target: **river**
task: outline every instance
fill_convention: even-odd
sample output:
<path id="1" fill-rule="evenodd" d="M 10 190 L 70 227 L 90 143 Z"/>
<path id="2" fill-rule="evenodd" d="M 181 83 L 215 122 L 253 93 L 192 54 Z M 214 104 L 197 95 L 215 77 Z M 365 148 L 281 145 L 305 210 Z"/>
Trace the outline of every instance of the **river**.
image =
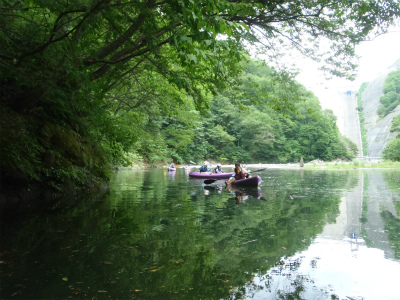
<path id="1" fill-rule="evenodd" d="M 21 218 L 8 218 L 1 223 L 1 299 L 249 299 L 400 299 L 399 279 L 400 275 L 400 170 L 348 170 L 344 171 L 288 169 L 269 169 L 256 173 L 263 179 L 259 188 L 226 189 L 222 180 L 206 186 L 202 180 L 189 179 L 187 170 L 182 169 L 172 172 L 162 169 L 140 170 L 124 169 L 117 172 L 112 180 L 109 192 L 101 196 L 82 197 L 76 205 L 65 205 L 61 202 Z"/>

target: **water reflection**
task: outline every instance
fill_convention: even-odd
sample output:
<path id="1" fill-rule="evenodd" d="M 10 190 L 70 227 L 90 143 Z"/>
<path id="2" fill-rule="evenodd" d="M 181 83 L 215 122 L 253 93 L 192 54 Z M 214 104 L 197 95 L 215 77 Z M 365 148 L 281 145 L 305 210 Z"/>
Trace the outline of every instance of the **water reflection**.
<path id="1" fill-rule="evenodd" d="M 259 189 L 226 189 L 222 181 L 207 185 L 203 182 L 189 179 L 185 169 L 178 169 L 173 176 L 163 170 L 134 171 L 125 169 L 116 174 L 107 198 L 84 201 L 74 208 L 63 208 L 59 205 L 25 220 L 23 224 L 12 223 L 2 224 L 1 247 L 1 298 L 32 299 L 75 298 L 86 299 L 243 299 L 250 297 L 261 299 L 341 299 L 348 297 L 361 297 L 365 299 L 393 299 L 397 290 L 392 278 L 399 279 L 398 234 L 398 211 L 395 204 L 400 186 L 398 171 L 387 172 L 267 170 L 259 173 L 263 181 Z M 370 293 L 372 287 L 379 291 L 381 297 L 373 298 Z M 377 200 L 378 196 L 387 195 L 386 202 Z"/>
<path id="2" fill-rule="evenodd" d="M 246 188 L 244 187 L 238 188 L 234 186 L 230 185 L 226 187 L 235 197 L 236 199 L 236 204 L 240 204 L 250 198 L 260 199 L 262 195 L 261 188 L 248 187 Z"/>
<path id="3" fill-rule="evenodd" d="M 203 191 L 205 195 L 210 195 L 210 193 L 214 193 L 221 194 L 222 190 L 222 186 L 202 186 Z"/>
<path id="4" fill-rule="evenodd" d="M 399 253 L 400 229 L 399 211 L 396 207 L 396 202 L 400 200 L 400 175 L 398 171 L 365 171 L 360 173 L 358 184 L 344 193 L 341 200 L 339 208 L 340 212 L 334 223 L 326 224 L 323 230 L 306 250 L 289 257 L 283 256 L 279 264 L 265 273 L 257 273 L 251 283 L 242 287 L 243 292 L 238 294 L 239 298 L 243 296 L 255 299 L 400 299 L 400 293 L 396 287 L 400 273 Z"/>

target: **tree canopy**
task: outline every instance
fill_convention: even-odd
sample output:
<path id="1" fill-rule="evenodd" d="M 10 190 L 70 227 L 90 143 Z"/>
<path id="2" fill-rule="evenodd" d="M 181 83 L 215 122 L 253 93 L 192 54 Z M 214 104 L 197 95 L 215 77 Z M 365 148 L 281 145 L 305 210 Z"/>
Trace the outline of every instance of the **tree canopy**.
<path id="1" fill-rule="evenodd" d="M 242 1 L 212 0 L 204 1 L 182 0 L 161 1 L 153 0 L 135 1 L 89 0 L 73 1 L 18 1 L 6 0 L 2 9 L 3 47 L 1 56 L 5 63 L 19 67 L 46 53 L 58 54 L 54 59 L 67 59 L 81 70 L 85 69 L 90 80 L 113 76 L 115 81 L 108 82 L 108 87 L 132 74 L 137 74 L 146 63 L 161 71 L 167 72 L 165 76 L 179 75 L 181 70 L 172 70 L 167 63 L 171 57 L 182 65 L 192 65 L 197 74 L 217 73 L 206 79 L 221 79 L 228 75 L 226 65 L 237 60 L 244 43 L 261 44 L 264 50 L 275 50 L 287 41 L 293 47 L 310 57 L 318 59 L 319 42 L 329 38 L 331 44 L 329 52 L 330 56 L 325 58 L 326 68 L 336 75 L 350 76 L 356 64 L 352 61 L 355 45 L 373 35 L 383 33 L 400 13 L 399 5 L 394 1 L 305 1 L 301 0 L 281 1 Z M 224 35 L 227 44 L 222 47 L 217 38 Z M 185 82 L 180 82 L 179 86 L 185 87 Z M 223 60 L 224 64 L 217 64 Z"/>

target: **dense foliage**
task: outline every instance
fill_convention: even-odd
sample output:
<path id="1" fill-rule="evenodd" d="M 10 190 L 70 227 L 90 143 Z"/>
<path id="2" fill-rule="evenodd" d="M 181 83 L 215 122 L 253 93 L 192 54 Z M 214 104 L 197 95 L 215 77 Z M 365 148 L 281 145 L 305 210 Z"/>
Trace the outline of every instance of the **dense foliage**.
<path id="1" fill-rule="evenodd" d="M 400 105 L 400 71 L 394 71 L 390 73 L 386 79 L 383 89 L 384 95 L 380 99 L 381 104 L 378 108 L 377 114 L 382 118 L 395 110 L 398 105 Z"/>
<path id="2" fill-rule="evenodd" d="M 397 134 L 396 138 L 389 140 L 389 141 L 386 147 L 383 152 L 383 157 L 386 159 L 394 161 L 400 161 L 400 134 Z M 391 132 L 400 132 L 400 115 L 397 115 L 397 116 L 393 118 L 392 123 Z"/>
<path id="3" fill-rule="evenodd" d="M 354 48 L 357 43 L 383 32 L 400 16 L 399 5 L 392 1 L 302 1 L 244 1 L 213 0 L 203 1 L 181 0 L 160 1 L 152 0 L 131 1 L 107 0 L 29 0 L 23 1 L 3 0 L 0 9 L 0 48 L 1 168 L 3 184 L 41 182 L 59 189 L 68 183 L 73 190 L 90 182 L 107 180 L 110 166 L 146 157 L 155 162 L 170 156 L 170 148 L 178 153 L 184 153 L 186 147 L 194 138 L 199 139 L 194 130 L 200 117 L 199 112 L 206 114 L 214 97 L 227 97 L 238 106 L 256 96 L 246 92 L 236 93 L 233 87 L 243 85 L 239 80 L 246 46 L 262 49 L 271 58 L 278 59 L 286 46 L 321 62 L 323 69 L 334 75 L 352 78 L 356 68 Z M 258 124 L 257 141 L 250 155 L 253 159 L 294 159 L 297 155 L 286 149 L 282 157 L 278 152 L 283 144 L 267 155 L 260 152 L 262 138 L 271 146 L 270 132 L 279 124 Z M 286 111 L 295 109 L 298 90 L 282 91 L 268 101 L 271 108 Z M 319 151 L 327 151 L 326 158 L 337 155 L 336 149 L 323 149 L 323 144 L 307 141 L 309 145 L 295 146 L 294 151 L 305 148 L 310 158 Z M 296 114 L 305 127 L 302 132 L 296 133 L 305 139 L 315 133 L 307 123 L 320 121 Z M 241 129 L 239 142 L 248 148 L 253 119 Z M 293 87 L 290 72 L 282 71 L 272 77 Z M 296 132 L 278 136 L 291 141 Z M 256 115 L 269 113 L 267 108 L 257 109 Z M 243 154 L 225 153 L 225 158 L 235 157 Z M 219 93 L 228 90 L 235 99 Z M 318 48 L 328 41 L 329 47 Z M 233 142 L 228 131 L 227 142 Z M 269 115 L 274 121 L 279 117 Z M 134 148 L 133 154 L 125 155 Z M 213 132 L 222 132 L 220 127 Z"/>
<path id="4" fill-rule="evenodd" d="M 362 99 L 362 95 L 365 89 L 367 88 L 368 84 L 369 83 L 365 82 L 363 83 L 362 83 L 357 94 L 357 105 L 358 103 L 357 109 L 359 112 L 360 129 L 361 133 L 362 144 L 363 150 L 363 154 L 364 156 L 368 156 L 368 147 L 366 135 L 367 135 L 367 131 L 365 127 L 365 119 L 363 110 Z"/>
<path id="5" fill-rule="evenodd" d="M 234 93 L 228 91 L 216 97 L 211 104 L 210 113 L 199 121 L 194 129 L 195 138 L 184 151 L 177 150 L 173 158 L 179 162 L 187 162 L 191 160 L 200 160 L 204 158 L 213 159 L 224 162 L 229 161 L 243 160 L 250 163 L 259 162 L 274 162 L 278 163 L 297 162 L 302 157 L 307 161 L 316 159 L 331 160 L 336 158 L 347 159 L 353 158 L 357 151 L 357 146 L 347 138 L 341 136 L 335 123 L 336 119 L 331 110 L 322 110 L 318 100 L 313 94 L 300 87 L 293 87 L 297 92 L 298 101 L 292 109 L 284 112 L 271 108 L 275 99 L 294 98 L 290 95 L 290 87 L 274 80 L 271 68 L 252 62 L 247 65 L 242 81 L 242 85 L 235 88 L 238 93 L 250 95 L 254 103 L 246 109 L 239 109 L 235 103 Z"/>
<path id="6" fill-rule="evenodd" d="M 400 71 L 394 71 L 389 74 L 385 81 L 383 89 L 384 95 L 380 99 L 381 104 L 378 109 L 378 113 L 382 118 L 395 110 L 400 104 Z M 400 161 L 400 135 L 397 134 L 396 138 L 389 140 L 387 145 L 383 152 L 383 158 L 394 161 Z M 392 123 L 391 132 L 400 132 L 400 115 L 398 115 L 393 118 Z"/>

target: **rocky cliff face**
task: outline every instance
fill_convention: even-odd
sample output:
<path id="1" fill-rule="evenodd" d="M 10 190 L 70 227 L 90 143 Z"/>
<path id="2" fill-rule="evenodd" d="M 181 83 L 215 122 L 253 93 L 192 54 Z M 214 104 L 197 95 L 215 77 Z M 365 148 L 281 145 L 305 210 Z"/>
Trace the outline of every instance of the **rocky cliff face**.
<path id="1" fill-rule="evenodd" d="M 395 137 L 398 133 L 391 133 L 390 130 L 392 123 L 392 119 L 396 116 L 400 114 L 400 105 L 391 113 L 381 120 L 380 121 L 377 112 L 378 107 L 380 104 L 380 98 L 383 94 L 383 87 L 387 77 L 390 72 L 400 70 L 400 58 L 382 74 L 368 84 L 362 95 L 363 110 L 365 121 L 365 127 L 368 131 L 367 133 L 368 155 L 370 157 L 381 157 L 388 140 Z"/>

